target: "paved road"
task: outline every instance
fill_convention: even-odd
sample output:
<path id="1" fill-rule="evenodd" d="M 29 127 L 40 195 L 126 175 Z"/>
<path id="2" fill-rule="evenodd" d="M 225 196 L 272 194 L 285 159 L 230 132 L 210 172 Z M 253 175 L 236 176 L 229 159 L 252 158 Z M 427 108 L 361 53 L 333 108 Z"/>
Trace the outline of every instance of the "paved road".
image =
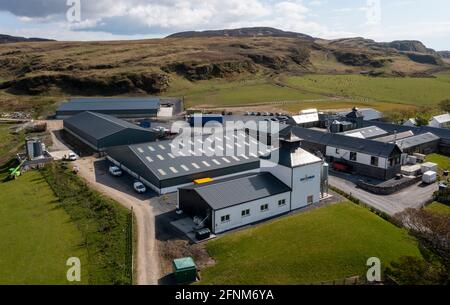
<path id="1" fill-rule="evenodd" d="M 130 210 L 132 207 L 136 218 L 138 235 L 137 248 L 137 283 L 140 285 L 156 285 L 161 276 L 159 257 L 155 235 L 155 215 L 159 213 L 151 204 L 151 200 L 152 194 L 138 195 L 133 192 L 130 177 L 126 176 L 119 178 L 112 177 L 107 173 L 106 162 L 98 162 L 93 158 L 84 158 L 74 162 L 79 168 L 79 175 L 85 179 L 91 187 L 115 200 Z"/>
<path id="2" fill-rule="evenodd" d="M 403 211 L 408 208 L 421 208 L 431 199 L 433 194 L 438 188 L 438 184 L 423 186 L 419 183 L 413 186 L 407 188 L 395 194 L 383 196 L 384 195 L 376 195 L 356 187 L 356 185 L 352 182 L 350 177 L 345 178 L 345 175 L 341 177 L 334 176 L 330 176 L 329 181 L 330 185 L 339 189 L 349 194 L 351 193 L 354 197 L 375 208 L 386 213 L 391 216 Z"/>

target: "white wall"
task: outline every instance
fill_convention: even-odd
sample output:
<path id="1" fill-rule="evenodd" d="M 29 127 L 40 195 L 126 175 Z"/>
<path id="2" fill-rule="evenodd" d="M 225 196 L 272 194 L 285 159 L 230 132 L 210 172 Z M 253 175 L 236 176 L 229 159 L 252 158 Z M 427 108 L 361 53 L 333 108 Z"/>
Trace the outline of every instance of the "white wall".
<path id="1" fill-rule="evenodd" d="M 285 193 L 265 198 L 246 203 L 220 210 L 215 211 L 214 214 L 213 232 L 216 234 L 221 233 L 236 228 L 260 221 L 282 214 L 288 213 L 290 210 L 290 192 Z M 264 212 L 259 211 L 262 204 L 269 204 L 269 210 Z M 230 221 L 223 223 L 221 221 L 221 216 L 230 215 Z M 250 216 L 242 217 L 242 211 L 250 208 Z M 286 199 L 286 205 L 279 207 L 278 204 L 278 200 Z"/>
<path id="2" fill-rule="evenodd" d="M 326 155 L 332 157 L 338 158 L 342 158 L 350 161 L 350 151 L 348 150 L 342 149 L 338 149 L 337 152 L 335 147 L 327 146 L 326 151 Z M 357 157 L 356 161 L 352 161 L 355 162 L 371 166 L 371 157 L 373 156 L 366 154 L 357 152 Z M 387 159 L 385 158 L 379 157 L 378 160 L 378 167 L 381 168 L 386 169 L 388 164 Z"/>
<path id="3" fill-rule="evenodd" d="M 291 187 L 292 179 L 292 169 L 284 166 L 279 165 L 273 166 L 274 164 L 273 162 L 266 160 L 262 159 L 261 162 L 261 171 L 264 172 L 268 172 L 275 176 L 276 177 L 285 184 L 290 187 Z"/>
<path id="4" fill-rule="evenodd" d="M 308 204 L 307 197 L 313 195 L 313 203 L 318 203 L 320 200 L 320 196 L 321 174 L 322 162 L 312 164 L 294 168 L 293 172 L 291 200 L 292 211 L 307 206 Z M 308 177 L 308 179 L 304 178 Z"/>

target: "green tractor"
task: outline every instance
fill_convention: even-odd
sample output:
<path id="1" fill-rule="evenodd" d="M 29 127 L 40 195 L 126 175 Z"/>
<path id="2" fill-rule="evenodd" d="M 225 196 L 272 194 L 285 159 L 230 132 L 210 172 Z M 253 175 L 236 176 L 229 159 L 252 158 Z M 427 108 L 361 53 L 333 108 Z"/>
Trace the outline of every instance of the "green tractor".
<path id="1" fill-rule="evenodd" d="M 9 171 L 10 172 L 9 177 L 11 180 L 15 180 L 16 179 L 21 175 L 21 171 L 20 170 L 23 165 L 25 162 L 26 161 L 22 161 L 18 166 L 14 168 L 10 168 Z"/>

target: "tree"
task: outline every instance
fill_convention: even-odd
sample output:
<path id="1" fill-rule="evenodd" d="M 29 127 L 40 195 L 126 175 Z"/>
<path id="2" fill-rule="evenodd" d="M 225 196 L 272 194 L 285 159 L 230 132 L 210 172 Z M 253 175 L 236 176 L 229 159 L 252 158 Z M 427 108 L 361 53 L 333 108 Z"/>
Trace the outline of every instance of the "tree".
<path id="1" fill-rule="evenodd" d="M 417 238 L 424 258 L 424 260 L 416 258 L 404 257 L 397 262 L 392 263 L 390 268 L 386 268 L 386 274 L 390 276 L 400 284 L 448 284 L 450 277 L 450 217 L 446 215 L 441 215 L 423 210 L 407 209 L 407 210 L 394 216 L 394 220 L 397 225 L 407 228 L 410 234 Z"/>
<path id="2" fill-rule="evenodd" d="M 386 268 L 385 275 L 395 280 L 396 283 L 402 285 L 446 285 L 448 282 L 448 278 L 445 269 L 442 265 L 428 262 L 422 259 L 415 257 L 406 256 L 400 258 L 399 261 L 391 263 L 390 267 Z"/>
<path id="3" fill-rule="evenodd" d="M 450 112 L 450 99 L 446 99 L 446 100 L 441 101 L 439 105 L 439 107 L 440 107 L 442 111 L 449 112 Z"/>

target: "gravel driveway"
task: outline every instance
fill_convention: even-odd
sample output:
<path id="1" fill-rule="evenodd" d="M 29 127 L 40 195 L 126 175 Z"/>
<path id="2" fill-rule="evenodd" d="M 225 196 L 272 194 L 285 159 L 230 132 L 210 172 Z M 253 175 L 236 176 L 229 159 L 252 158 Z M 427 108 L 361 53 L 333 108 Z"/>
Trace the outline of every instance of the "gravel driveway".
<path id="1" fill-rule="evenodd" d="M 420 182 L 397 193 L 389 195 L 376 195 L 361 189 L 356 186 L 351 177 L 344 174 L 338 176 L 330 175 L 329 180 L 330 185 L 343 191 L 351 195 L 369 205 L 392 216 L 409 208 L 421 208 L 429 201 L 433 198 L 433 194 L 438 188 L 437 184 L 422 186 Z"/>

